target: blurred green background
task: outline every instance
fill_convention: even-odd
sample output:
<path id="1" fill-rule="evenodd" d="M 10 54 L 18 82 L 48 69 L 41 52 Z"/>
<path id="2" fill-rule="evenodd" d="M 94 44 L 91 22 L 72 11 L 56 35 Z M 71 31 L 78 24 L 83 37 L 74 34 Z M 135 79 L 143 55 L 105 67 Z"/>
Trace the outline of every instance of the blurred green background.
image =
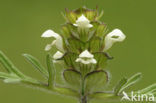
<path id="1" fill-rule="evenodd" d="M 101 20 L 105 22 L 108 26 L 110 31 L 116 28 L 120 28 L 127 36 L 126 40 L 122 43 L 115 44 L 108 52 L 115 58 L 109 62 L 108 70 L 112 72 L 112 81 L 109 87 L 112 87 L 118 80 L 124 76 L 128 77 L 138 72 L 143 72 L 143 77 L 142 81 L 129 90 L 134 90 L 143 88 L 155 82 L 156 82 L 156 75 L 155 77 L 156 69 L 156 30 L 156 0 L 85 0 L 87 1 L 79 0 L 0 0 L 0 48 L 14 63 L 18 68 L 26 74 L 31 76 L 35 78 L 42 78 L 39 73 L 32 68 L 32 66 L 27 63 L 21 54 L 23 53 L 27 53 L 31 54 L 36 57 L 45 65 L 45 57 L 47 53 L 44 50 L 45 45 L 52 40 L 46 40 L 40 37 L 43 32 L 48 29 L 52 29 L 59 33 L 60 25 L 64 23 L 64 19 L 61 15 L 65 8 L 73 9 L 81 7 L 85 4 L 89 8 L 95 8 L 97 4 L 100 10 L 104 10 L 104 15 Z M 78 103 L 75 99 L 47 93 L 37 90 L 14 84 L 5 84 L 0 80 L 0 103 Z M 102 100 L 97 100 L 99 101 L 94 101 L 94 103 L 107 103 Z M 61 75 L 61 72 L 58 72 L 58 75 Z M 0 64 L 0 68 L 4 68 L 1 66 Z M 4 69 L 0 69 L 2 71 Z"/>

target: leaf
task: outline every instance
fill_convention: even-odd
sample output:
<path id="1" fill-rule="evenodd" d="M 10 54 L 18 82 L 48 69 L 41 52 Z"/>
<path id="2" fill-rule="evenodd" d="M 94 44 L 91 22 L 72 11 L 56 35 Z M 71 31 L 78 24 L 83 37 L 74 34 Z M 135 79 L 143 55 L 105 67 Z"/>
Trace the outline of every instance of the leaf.
<path id="1" fill-rule="evenodd" d="M 101 38 L 97 37 L 93 37 L 90 41 L 89 44 L 89 48 L 91 52 L 99 52 L 101 48 Z"/>
<path id="2" fill-rule="evenodd" d="M 120 89 L 119 93 L 120 93 L 125 89 L 136 83 L 140 80 L 141 80 L 142 76 L 142 74 L 140 73 L 138 73 L 134 75 L 128 79 L 126 84 Z"/>
<path id="3" fill-rule="evenodd" d="M 122 87 L 127 83 L 127 79 L 126 78 L 122 78 L 119 82 L 115 87 L 114 90 L 114 94 L 117 95 L 118 95 Z"/>
<path id="4" fill-rule="evenodd" d="M 71 35 L 70 31 L 66 25 L 63 25 L 62 28 L 62 32 L 64 37 L 67 38 L 71 37 Z"/>
<path id="5" fill-rule="evenodd" d="M 70 52 L 78 53 L 79 55 L 80 51 L 82 51 L 82 48 L 84 44 L 80 41 L 74 38 L 68 38 L 68 44 L 67 45 L 69 46 L 67 46 Z"/>
<path id="6" fill-rule="evenodd" d="M 103 37 L 105 33 L 106 29 L 107 31 L 107 26 L 105 24 L 101 24 L 99 25 L 98 26 L 96 31 L 96 35 L 99 37 Z"/>
<path id="7" fill-rule="evenodd" d="M 80 90 L 78 89 L 80 89 L 81 81 L 81 73 L 80 73 L 76 71 L 71 69 L 68 69 L 64 71 L 63 74 L 65 80 L 71 87 L 72 85 L 72 88 Z"/>
<path id="8" fill-rule="evenodd" d="M 36 58 L 31 55 L 27 54 L 23 54 L 23 55 L 29 63 L 30 63 L 38 70 L 46 77 L 48 78 L 48 73 L 46 69 L 42 66 Z"/>
<path id="9" fill-rule="evenodd" d="M 63 57 L 63 59 L 68 67 L 75 69 L 79 69 L 79 67 L 75 61 L 77 59 L 78 55 L 79 54 L 69 52 L 65 53 L 65 55 Z"/>
<path id="10" fill-rule="evenodd" d="M 77 15 L 73 12 L 71 11 L 67 11 L 66 9 L 66 18 L 67 18 L 69 22 L 74 23 L 75 23 L 76 19 L 77 19 Z"/>
<path id="11" fill-rule="evenodd" d="M 55 68 L 53 62 L 53 61 L 50 54 L 48 54 L 46 60 L 48 71 L 49 75 L 48 84 L 49 88 L 52 88 L 54 86 L 55 82 L 55 74 L 56 76 L 55 72 Z"/>
<path id="12" fill-rule="evenodd" d="M 96 21 L 97 20 L 98 20 L 103 16 L 104 12 L 103 9 L 98 17 L 97 15 Z"/>
<path id="13" fill-rule="evenodd" d="M 97 61 L 97 65 L 96 63 L 97 67 L 97 68 L 101 68 L 104 69 L 107 65 L 107 61 L 110 59 L 112 59 L 112 57 L 109 57 L 106 53 L 102 52 L 95 52 L 97 53 L 93 53 L 94 55 L 94 57 Z"/>
<path id="14" fill-rule="evenodd" d="M 4 53 L 0 51 L 0 61 L 5 68 L 9 73 L 13 73 L 19 76 L 20 77 L 24 78 L 25 77 L 24 74 L 19 71 L 10 60 L 6 57 Z"/>
<path id="15" fill-rule="evenodd" d="M 12 79 L 14 78 L 7 78 L 9 79 L 4 79 L 4 82 L 7 83 L 17 83 L 21 81 L 21 79 L 19 78 Z"/>
<path id="16" fill-rule="evenodd" d="M 84 84 L 85 82 L 85 90 L 88 92 L 93 92 L 97 89 L 102 89 L 100 88 L 105 87 L 103 86 L 107 83 L 108 79 L 106 72 L 102 70 L 98 71 L 96 71 L 89 73 L 85 76 L 85 77 L 84 81 L 85 80 Z"/>
<path id="17" fill-rule="evenodd" d="M 96 15 L 97 17 L 97 12 L 90 10 L 89 10 L 85 12 L 85 16 L 91 21 L 95 20 Z"/>
<path id="18" fill-rule="evenodd" d="M 0 78 L 5 80 L 3 81 L 6 83 L 12 83 L 19 82 L 21 80 L 17 75 L 13 74 L 11 74 L 0 72 Z"/>
<path id="19" fill-rule="evenodd" d="M 7 73 L 0 72 L 0 78 L 4 79 L 8 78 L 12 78 L 12 75 L 11 75 Z"/>
<path id="20" fill-rule="evenodd" d="M 138 91 L 139 93 L 144 94 L 152 93 L 156 93 L 156 83 L 154 84 L 153 84 L 143 89 Z"/>

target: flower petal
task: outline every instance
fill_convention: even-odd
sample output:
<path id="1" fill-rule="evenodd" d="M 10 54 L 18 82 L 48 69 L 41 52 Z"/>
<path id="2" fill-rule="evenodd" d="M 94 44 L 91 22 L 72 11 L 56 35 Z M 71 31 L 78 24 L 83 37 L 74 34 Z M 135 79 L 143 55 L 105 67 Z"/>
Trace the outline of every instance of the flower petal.
<path id="1" fill-rule="evenodd" d="M 62 52 L 58 51 L 53 55 L 53 59 L 56 59 L 54 60 L 61 58 L 64 54 Z"/>
<path id="2" fill-rule="evenodd" d="M 76 24 L 72 24 L 75 26 L 82 28 L 90 28 L 94 26 L 92 25 L 91 25 L 89 20 L 83 15 L 81 16 L 77 19 Z"/>
<path id="3" fill-rule="evenodd" d="M 76 61 L 77 62 L 79 62 L 85 64 L 96 64 L 98 62 L 94 59 L 91 59 L 85 60 L 81 58 L 77 58 Z"/>
<path id="4" fill-rule="evenodd" d="M 47 38 L 50 37 L 54 37 L 56 39 L 55 42 L 51 43 L 53 44 L 48 44 L 45 49 L 47 51 L 51 49 L 51 45 L 52 46 L 55 44 L 58 50 L 59 48 L 60 51 L 64 51 L 63 46 L 63 41 L 61 36 L 53 31 L 54 30 L 48 30 L 44 32 L 41 37 Z"/>
<path id="5" fill-rule="evenodd" d="M 76 22 L 89 22 L 87 23 L 91 22 L 83 15 L 81 16 L 80 16 Z"/>
<path id="6" fill-rule="evenodd" d="M 44 32 L 41 37 L 47 38 L 52 37 L 56 38 L 60 35 L 56 33 L 52 30 L 48 30 Z"/>
<path id="7" fill-rule="evenodd" d="M 51 44 L 47 44 L 45 48 L 45 51 L 49 51 L 52 47 L 54 44 L 55 46 L 56 40 L 54 40 Z"/>
<path id="8" fill-rule="evenodd" d="M 116 42 L 122 42 L 126 37 L 121 30 L 117 29 L 113 30 L 113 31 L 106 35 L 105 40 L 105 46 L 104 51 L 105 51 L 112 47 L 112 45 Z"/>
<path id="9" fill-rule="evenodd" d="M 87 50 L 83 51 L 79 56 L 81 58 L 93 58 L 94 56 Z"/>
<path id="10" fill-rule="evenodd" d="M 47 44 L 45 48 L 45 51 L 49 51 L 51 49 L 52 45 L 51 44 Z"/>

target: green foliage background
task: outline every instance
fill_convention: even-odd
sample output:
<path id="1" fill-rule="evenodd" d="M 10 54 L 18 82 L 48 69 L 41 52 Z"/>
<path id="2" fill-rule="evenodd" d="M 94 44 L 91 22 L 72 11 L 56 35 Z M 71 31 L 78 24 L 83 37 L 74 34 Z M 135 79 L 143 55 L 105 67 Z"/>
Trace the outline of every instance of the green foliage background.
<path id="1" fill-rule="evenodd" d="M 0 0 L 0 48 L 14 63 L 18 68 L 26 74 L 31 76 L 35 78 L 43 79 L 38 72 L 34 70 L 32 66 L 28 64 L 25 60 L 21 55 L 23 53 L 27 53 L 31 54 L 36 57 L 45 65 L 45 57 L 47 53 L 44 50 L 45 45 L 51 41 L 51 39 L 47 40 L 40 37 L 43 32 L 48 29 L 52 29 L 59 33 L 60 25 L 64 23 L 64 19 L 61 15 L 65 8 L 73 9 L 81 7 L 85 4 L 89 8 L 95 8 L 97 4 L 100 10 L 104 10 L 104 15 L 101 20 L 107 24 L 110 31 L 116 28 L 121 29 L 127 36 L 126 40 L 122 43 L 115 44 L 108 52 L 115 58 L 109 62 L 108 69 L 112 73 L 113 77 L 110 86 L 111 88 L 122 76 L 130 76 L 138 72 L 143 72 L 143 77 L 142 82 L 139 82 L 138 85 L 129 89 L 132 90 L 141 89 L 155 82 L 156 63 L 156 45 L 156 33 L 155 29 L 156 19 L 155 21 L 156 15 L 155 11 L 156 9 L 156 0 L 88 0 L 84 1 L 80 0 Z M 3 103 L 67 103 L 76 103 L 77 101 L 73 99 L 69 98 L 62 97 L 58 95 L 50 94 L 33 89 L 28 88 L 15 84 L 5 84 L 0 80 L 0 102 Z M 100 100 L 96 101 L 93 103 L 103 103 L 106 101 Z M 61 75 L 61 67 L 58 70 L 58 75 Z M 61 82 L 59 77 L 57 81 Z M 0 68 L 4 68 L 1 66 L 0 64 Z"/>

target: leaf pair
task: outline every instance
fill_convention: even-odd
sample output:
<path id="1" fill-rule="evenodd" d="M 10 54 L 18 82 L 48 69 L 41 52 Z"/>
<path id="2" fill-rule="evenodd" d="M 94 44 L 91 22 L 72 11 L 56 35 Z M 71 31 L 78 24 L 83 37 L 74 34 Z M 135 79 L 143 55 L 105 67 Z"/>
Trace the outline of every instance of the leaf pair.
<path id="1" fill-rule="evenodd" d="M 100 89 L 107 83 L 108 79 L 108 74 L 107 72 L 100 70 L 102 71 L 96 71 L 89 73 L 84 77 L 82 77 L 81 73 L 71 69 L 67 69 L 69 70 L 65 70 L 63 74 L 64 74 L 64 78 L 68 84 L 69 84 L 71 88 L 78 90 L 78 91 L 81 90 L 84 92 L 85 90 L 85 93 L 91 92 L 95 92 L 95 90 Z"/>
<path id="2" fill-rule="evenodd" d="M 136 83 L 142 78 L 142 74 L 140 73 L 138 73 L 134 75 L 128 79 L 126 78 L 122 78 L 119 82 L 115 87 L 114 90 L 114 94 L 117 95 L 118 95 L 123 91 L 129 87 Z"/>

